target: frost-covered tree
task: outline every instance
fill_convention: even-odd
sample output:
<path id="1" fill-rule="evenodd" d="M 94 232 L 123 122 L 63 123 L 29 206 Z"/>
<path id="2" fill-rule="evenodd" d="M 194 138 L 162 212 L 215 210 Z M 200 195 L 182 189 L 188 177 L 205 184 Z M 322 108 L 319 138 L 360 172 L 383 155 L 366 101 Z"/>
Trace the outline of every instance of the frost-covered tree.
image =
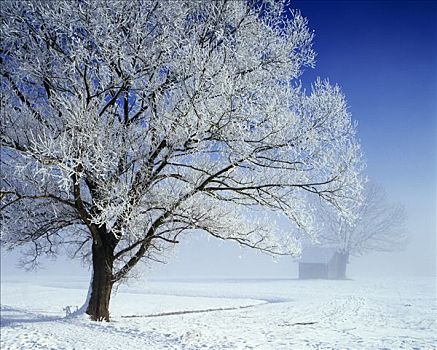
<path id="1" fill-rule="evenodd" d="M 324 228 L 318 236 L 320 243 L 324 246 L 336 249 L 337 253 L 336 257 L 337 269 L 340 273 L 338 278 L 345 278 L 346 268 L 350 255 L 355 256 L 359 256 L 371 252 L 388 252 L 398 250 L 404 247 L 407 242 L 407 236 L 405 227 L 406 215 L 405 209 L 403 205 L 390 203 L 387 198 L 384 188 L 374 182 L 369 182 L 364 186 L 363 201 L 357 204 L 355 209 L 357 214 L 355 219 L 348 222 L 343 219 L 330 209 L 323 211 L 323 215 L 320 216 L 324 223 Z"/>
<path id="2" fill-rule="evenodd" d="M 109 301 L 113 284 L 125 278 L 141 259 L 156 259 L 162 250 L 193 230 L 202 230 L 219 239 L 228 240 L 272 254 L 294 254 L 299 251 L 299 244 L 290 232 L 282 232 L 274 223 L 272 215 L 283 215 L 299 231 L 312 235 L 315 231 L 314 211 L 308 198 L 316 196 L 327 202 L 346 218 L 350 218 L 352 204 L 360 195 L 361 155 L 345 100 L 339 88 L 317 79 L 310 94 L 304 91 L 297 81 L 305 66 L 313 66 L 315 55 L 311 47 L 313 35 L 308 29 L 306 19 L 280 1 L 213 1 L 37 0 L 3 0 L 1 7 L 1 133 L 2 157 L 1 197 L 2 243 L 10 249 L 27 243 L 32 248 L 30 263 L 43 254 L 56 254 L 60 247 L 67 247 L 76 255 L 91 256 L 93 270 L 91 295 L 86 312 L 95 320 L 109 320 Z"/>

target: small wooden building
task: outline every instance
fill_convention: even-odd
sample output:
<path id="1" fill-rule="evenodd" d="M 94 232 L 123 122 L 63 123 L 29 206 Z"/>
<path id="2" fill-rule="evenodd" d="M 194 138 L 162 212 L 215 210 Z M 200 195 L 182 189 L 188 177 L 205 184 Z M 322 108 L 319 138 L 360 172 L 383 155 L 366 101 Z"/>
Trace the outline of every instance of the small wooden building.
<path id="1" fill-rule="evenodd" d="M 348 262 L 348 254 L 342 253 L 333 248 L 313 247 L 308 247 L 303 250 L 301 258 L 299 262 L 299 279 L 346 279 L 346 265 Z"/>

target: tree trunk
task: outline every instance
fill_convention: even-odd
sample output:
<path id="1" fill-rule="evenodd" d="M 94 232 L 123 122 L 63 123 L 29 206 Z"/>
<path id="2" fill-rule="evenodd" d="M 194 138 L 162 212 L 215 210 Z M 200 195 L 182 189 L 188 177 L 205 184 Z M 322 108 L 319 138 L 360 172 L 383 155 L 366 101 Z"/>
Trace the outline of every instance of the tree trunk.
<path id="1" fill-rule="evenodd" d="M 346 279 L 346 273 L 347 265 L 349 261 L 349 253 L 347 252 L 339 252 L 338 254 L 337 267 L 338 279 Z"/>
<path id="2" fill-rule="evenodd" d="M 329 262 L 328 265 L 328 274 L 327 278 L 330 279 L 346 279 L 346 270 L 349 258 L 349 253 L 344 251 L 337 251 L 333 256 Z"/>
<path id="3" fill-rule="evenodd" d="M 111 246 L 102 242 L 100 244 L 94 243 L 92 247 L 93 273 L 91 287 L 91 295 L 86 312 L 94 321 L 109 321 L 109 304 L 113 283 L 113 261 L 114 263 L 113 253 L 114 249 L 110 247 Z"/>

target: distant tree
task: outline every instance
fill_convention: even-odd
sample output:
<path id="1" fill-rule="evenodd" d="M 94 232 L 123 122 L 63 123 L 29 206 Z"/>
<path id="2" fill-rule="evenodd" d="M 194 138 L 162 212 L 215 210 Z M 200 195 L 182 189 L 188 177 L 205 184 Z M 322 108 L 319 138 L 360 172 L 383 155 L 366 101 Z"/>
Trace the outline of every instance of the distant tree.
<path id="1" fill-rule="evenodd" d="M 319 241 L 323 245 L 337 249 L 337 257 L 338 271 L 341 271 L 339 278 L 345 278 L 346 268 L 350 255 L 355 256 L 360 256 L 369 252 L 388 252 L 398 250 L 404 247 L 407 242 L 407 237 L 405 228 L 406 214 L 404 207 L 400 204 L 393 204 L 389 202 L 383 187 L 373 182 L 369 182 L 365 187 L 364 192 L 364 198 L 362 203 L 358 204 L 356 209 L 357 215 L 355 220 L 347 222 L 330 209 L 324 212 L 322 216 L 324 223 L 324 227 L 319 237 Z"/>
<path id="2" fill-rule="evenodd" d="M 57 0 L 3 0 L 0 8 L 2 21 L 0 50 L 1 70 L 1 196 L 2 244 L 10 249 L 26 244 L 32 248 L 26 262 L 33 264 L 40 255 L 58 253 L 61 247 L 67 247 L 76 256 L 91 257 L 93 271 L 90 300 L 86 311 L 93 320 L 109 320 L 109 302 L 113 284 L 123 280 L 141 259 L 157 259 L 164 248 L 178 243 L 183 233 L 200 229 L 219 239 L 228 240 L 272 254 L 295 254 L 300 248 L 293 235 L 280 231 L 271 220 L 271 214 L 283 215 L 299 231 L 314 234 L 314 211 L 308 199 L 317 195 L 346 217 L 351 216 L 352 203 L 360 197 L 362 164 L 360 150 L 344 97 L 337 86 L 318 80 L 309 95 L 297 84 L 303 68 L 314 64 L 313 36 L 300 12 L 290 12 L 282 1 L 193 1 Z"/>

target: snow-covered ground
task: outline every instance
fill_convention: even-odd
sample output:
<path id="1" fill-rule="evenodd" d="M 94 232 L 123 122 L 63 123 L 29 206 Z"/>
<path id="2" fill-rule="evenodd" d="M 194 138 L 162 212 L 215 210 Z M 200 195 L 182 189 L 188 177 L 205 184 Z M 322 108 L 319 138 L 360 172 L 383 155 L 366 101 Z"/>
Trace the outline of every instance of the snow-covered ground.
<path id="1" fill-rule="evenodd" d="M 435 280 L 430 278 L 403 279 L 393 280 L 384 279 L 333 281 L 265 280 L 157 281 L 139 282 L 130 286 L 121 286 L 112 299 L 111 307 L 113 323 L 97 323 L 89 321 L 84 317 L 66 318 L 63 309 L 66 305 L 80 305 L 86 294 L 87 281 L 62 278 L 33 281 L 22 281 L 4 277 L 1 284 L 1 349 L 218 349 L 434 349 L 437 345 Z"/>

